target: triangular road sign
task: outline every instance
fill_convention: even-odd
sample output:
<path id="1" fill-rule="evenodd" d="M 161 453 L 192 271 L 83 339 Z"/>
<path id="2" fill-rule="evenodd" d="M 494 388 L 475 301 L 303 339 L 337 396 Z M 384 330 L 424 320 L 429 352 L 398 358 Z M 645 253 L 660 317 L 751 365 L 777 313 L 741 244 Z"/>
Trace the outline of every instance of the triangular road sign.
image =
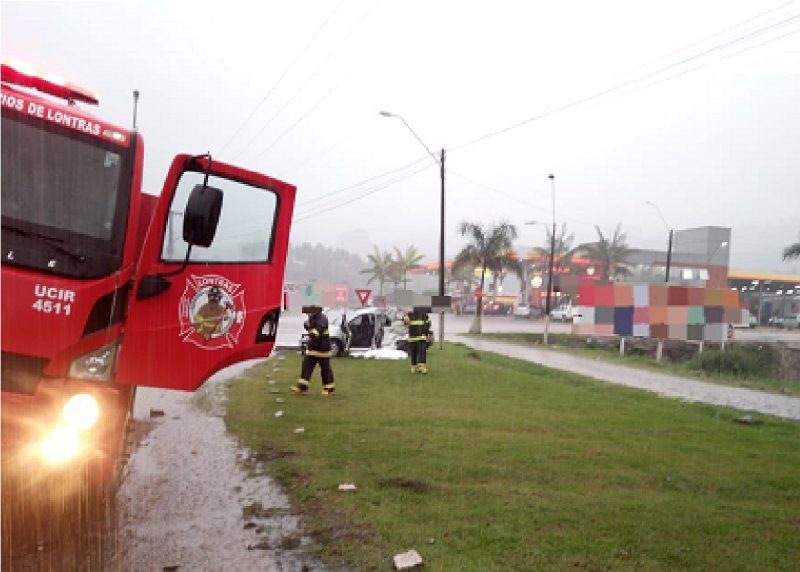
<path id="1" fill-rule="evenodd" d="M 362 306 L 365 306 L 371 294 L 372 290 L 370 289 L 355 289 L 355 292 L 361 302 Z"/>

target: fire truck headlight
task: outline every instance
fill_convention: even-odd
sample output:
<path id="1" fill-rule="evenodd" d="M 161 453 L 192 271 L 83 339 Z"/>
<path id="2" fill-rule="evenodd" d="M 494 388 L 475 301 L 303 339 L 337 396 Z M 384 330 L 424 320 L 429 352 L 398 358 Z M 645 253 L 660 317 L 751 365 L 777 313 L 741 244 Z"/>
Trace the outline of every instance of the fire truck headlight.
<path id="1" fill-rule="evenodd" d="M 104 346 L 92 352 L 78 358 L 73 361 L 69 370 L 69 377 L 79 379 L 95 381 L 110 381 L 112 377 L 115 366 L 117 350 L 117 342 Z"/>
<path id="2" fill-rule="evenodd" d="M 69 427 L 75 431 L 82 431 L 90 428 L 96 423 L 99 417 L 99 406 L 97 400 L 92 395 L 86 394 L 76 394 L 68 400 L 64 406 L 63 413 L 64 420 Z"/>
<path id="3" fill-rule="evenodd" d="M 77 455 L 80 449 L 80 440 L 76 432 L 66 427 L 58 427 L 51 432 L 44 440 L 39 443 L 39 451 L 44 458 L 49 462 L 55 464 L 64 463 Z"/>

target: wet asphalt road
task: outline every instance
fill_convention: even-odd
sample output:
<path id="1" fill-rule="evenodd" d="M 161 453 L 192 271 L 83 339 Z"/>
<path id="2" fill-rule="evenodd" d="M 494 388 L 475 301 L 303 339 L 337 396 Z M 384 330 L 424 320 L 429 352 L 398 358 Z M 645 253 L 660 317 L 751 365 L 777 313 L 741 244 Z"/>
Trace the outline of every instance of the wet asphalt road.
<path id="1" fill-rule="evenodd" d="M 518 319 L 510 316 L 482 316 L 482 332 L 524 332 L 541 333 L 545 329 L 543 320 Z M 749 341 L 782 342 L 795 347 L 800 347 L 800 330 L 787 330 L 771 328 L 756 328 L 754 329 L 737 329 L 734 336 L 736 340 Z M 300 336 L 303 331 L 302 325 L 305 318 L 301 315 L 289 313 L 281 316 L 277 340 L 279 345 L 298 345 Z M 474 318 L 471 314 L 458 316 L 446 313 L 444 327 L 446 340 L 452 335 L 463 334 L 467 333 Z M 571 323 L 551 322 L 549 326 L 549 331 L 555 333 L 571 333 Z M 438 340 L 439 330 L 439 315 L 431 315 L 432 325 Z"/>

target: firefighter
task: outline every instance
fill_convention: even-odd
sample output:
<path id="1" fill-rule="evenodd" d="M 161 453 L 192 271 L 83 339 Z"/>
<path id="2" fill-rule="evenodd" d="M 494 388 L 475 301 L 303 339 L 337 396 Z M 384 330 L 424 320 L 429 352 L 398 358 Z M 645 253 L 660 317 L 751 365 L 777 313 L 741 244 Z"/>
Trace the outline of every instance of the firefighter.
<path id="1" fill-rule="evenodd" d="M 431 323 L 427 313 L 428 309 L 423 307 L 414 307 L 411 312 L 407 313 L 404 317 L 403 321 L 408 328 L 409 353 L 411 358 L 411 374 L 418 373 L 427 374 L 428 372 L 426 361 L 427 348 L 429 344 L 430 327 Z"/>
<path id="2" fill-rule="evenodd" d="M 310 379 L 317 364 L 319 363 L 323 386 L 321 394 L 326 397 L 331 395 L 335 392 L 334 374 L 330 363 L 331 353 L 331 346 L 327 319 L 320 306 L 308 306 L 303 308 L 303 312 L 307 314 L 308 318 L 304 325 L 309 337 L 303 358 L 301 369 L 301 378 L 290 388 L 294 393 L 303 394 L 307 393 Z"/>
<path id="3" fill-rule="evenodd" d="M 207 301 L 198 311 L 195 315 L 192 323 L 196 333 L 200 334 L 206 341 L 222 330 L 223 323 L 228 313 L 229 309 L 226 305 L 222 304 L 222 292 L 219 287 L 214 286 L 209 289 L 207 296 Z"/>

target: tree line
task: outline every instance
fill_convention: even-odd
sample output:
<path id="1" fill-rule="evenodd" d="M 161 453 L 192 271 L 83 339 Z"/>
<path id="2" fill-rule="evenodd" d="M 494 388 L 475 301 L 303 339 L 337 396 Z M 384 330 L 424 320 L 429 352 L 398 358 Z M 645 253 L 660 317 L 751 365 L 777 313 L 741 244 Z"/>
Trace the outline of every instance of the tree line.
<path id="1" fill-rule="evenodd" d="M 504 221 L 486 226 L 481 223 L 465 221 L 459 224 L 459 232 L 470 240 L 456 256 L 447 278 L 465 283 L 471 288 L 478 273 L 477 284 L 484 291 L 487 273 L 491 273 L 494 291 L 497 291 L 497 281 L 510 272 L 522 279 L 522 266 L 514 251 L 513 244 L 518 235 L 516 226 Z M 600 266 L 600 277 L 614 279 L 627 273 L 624 263 L 631 251 L 627 244 L 627 238 L 619 223 L 611 235 L 606 236 L 599 227 L 595 227 L 598 237 L 596 242 L 574 245 L 574 234 L 568 234 L 566 224 L 562 224 L 561 231 L 555 236 L 553 261 L 554 271 L 573 270 L 572 258 L 579 255 L 585 256 L 597 261 Z M 420 267 L 419 262 L 422 258 L 415 246 L 408 247 L 404 253 L 396 247 L 393 252 L 381 251 L 376 245 L 372 254 L 368 255 L 369 267 L 360 271 L 370 276 L 366 284 L 377 282 L 381 295 L 385 284 L 392 283 L 396 286 L 402 281 L 405 290 L 409 271 Z M 538 247 L 534 250 L 549 262 L 553 231 L 547 227 L 547 245 Z M 479 299 L 477 308 L 480 314 L 481 303 Z"/>
<path id="2" fill-rule="evenodd" d="M 420 263 L 424 257 L 413 244 L 402 250 L 395 246 L 392 251 L 383 251 L 376 246 L 365 262 L 362 257 L 340 249 L 334 249 L 318 244 L 304 243 L 298 246 L 290 246 L 287 264 L 287 281 L 305 282 L 321 280 L 361 284 L 365 275 L 369 275 L 366 284 L 377 283 L 381 296 L 385 285 L 390 284 L 407 290 L 408 272 L 421 267 Z M 446 278 L 450 281 L 460 281 L 470 287 L 477 285 L 484 291 L 487 272 L 491 273 L 493 285 L 507 273 L 513 273 L 522 279 L 521 264 L 514 254 L 513 244 L 518 235 L 516 226 L 503 220 L 488 225 L 478 222 L 465 221 L 459 224 L 459 232 L 470 240 L 456 256 Z M 575 245 L 575 234 L 568 232 L 566 222 L 553 234 L 552 227 L 546 226 L 546 240 L 542 246 L 535 247 L 534 251 L 549 263 L 551 246 L 553 249 L 553 268 L 556 273 L 577 269 L 572 260 L 577 257 L 585 257 L 597 262 L 599 278 L 613 280 L 625 277 L 629 272 L 625 263 L 632 250 L 628 245 L 627 236 L 618 223 L 611 233 L 605 233 L 596 225 L 597 241 Z M 782 252 L 784 260 L 800 258 L 800 241 L 786 247 Z"/>
<path id="3" fill-rule="evenodd" d="M 306 242 L 299 245 L 290 245 L 287 258 L 286 282 L 344 282 L 355 285 L 364 284 L 364 274 L 371 274 L 367 284 L 378 281 L 382 292 L 383 286 L 388 283 L 394 284 L 397 289 L 402 282 L 404 290 L 407 286 L 409 271 L 420 267 L 420 262 L 424 257 L 415 246 L 409 246 L 405 250 L 395 247 L 393 252 L 381 252 L 376 245 L 373 253 L 368 255 L 366 263 L 362 257 L 339 248 L 332 248 L 319 243 L 315 245 Z"/>

